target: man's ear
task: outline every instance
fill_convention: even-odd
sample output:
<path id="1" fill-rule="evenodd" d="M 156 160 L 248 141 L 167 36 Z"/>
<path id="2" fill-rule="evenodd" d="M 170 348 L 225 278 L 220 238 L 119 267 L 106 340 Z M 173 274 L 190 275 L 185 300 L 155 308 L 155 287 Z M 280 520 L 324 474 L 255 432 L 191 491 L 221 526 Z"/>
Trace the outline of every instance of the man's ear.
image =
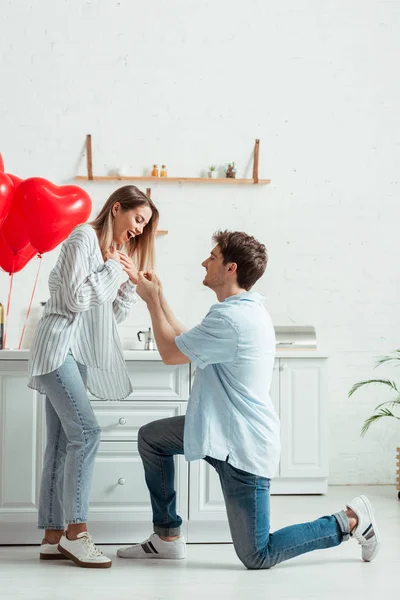
<path id="1" fill-rule="evenodd" d="M 230 263 L 228 268 L 228 272 L 233 274 L 234 273 L 237 271 L 237 263 L 233 262 L 231 263 Z"/>

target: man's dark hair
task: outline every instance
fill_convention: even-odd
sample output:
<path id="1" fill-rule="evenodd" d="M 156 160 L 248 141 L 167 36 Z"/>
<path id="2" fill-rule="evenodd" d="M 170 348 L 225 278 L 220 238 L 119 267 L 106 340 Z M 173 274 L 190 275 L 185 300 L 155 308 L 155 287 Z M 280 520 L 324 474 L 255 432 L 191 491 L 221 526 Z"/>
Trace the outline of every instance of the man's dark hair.
<path id="1" fill-rule="evenodd" d="M 243 232 L 233 232 L 219 230 L 213 236 L 213 242 L 220 247 L 224 263 L 233 262 L 237 264 L 237 278 L 238 284 L 242 289 L 250 290 L 259 278 L 264 274 L 267 264 L 268 258 L 265 246 L 252 237 Z"/>

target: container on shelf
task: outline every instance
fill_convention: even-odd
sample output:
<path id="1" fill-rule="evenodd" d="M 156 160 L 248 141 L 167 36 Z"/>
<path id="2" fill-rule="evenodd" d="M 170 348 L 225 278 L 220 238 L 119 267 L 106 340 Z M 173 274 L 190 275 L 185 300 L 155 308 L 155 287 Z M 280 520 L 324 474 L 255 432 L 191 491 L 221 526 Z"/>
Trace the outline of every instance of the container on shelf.
<path id="1" fill-rule="evenodd" d="M 167 172 L 166 165 L 162 165 L 161 171 L 160 173 L 160 177 L 167 177 Z"/>
<path id="2" fill-rule="evenodd" d="M 158 177 L 159 175 L 158 165 L 154 164 L 156 165 L 153 165 L 153 169 L 151 175 L 153 177 Z"/>

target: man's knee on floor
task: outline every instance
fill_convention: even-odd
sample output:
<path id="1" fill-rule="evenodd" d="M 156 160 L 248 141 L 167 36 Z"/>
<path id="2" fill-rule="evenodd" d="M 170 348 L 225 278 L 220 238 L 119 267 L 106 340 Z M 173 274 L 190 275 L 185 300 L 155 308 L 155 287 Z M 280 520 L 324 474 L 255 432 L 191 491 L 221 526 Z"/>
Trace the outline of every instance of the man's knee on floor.
<path id="1" fill-rule="evenodd" d="M 273 566 L 272 562 L 266 557 L 261 555 L 261 553 L 256 552 L 243 555 L 238 553 L 239 558 L 243 564 L 248 570 L 252 570 L 269 569 Z"/>

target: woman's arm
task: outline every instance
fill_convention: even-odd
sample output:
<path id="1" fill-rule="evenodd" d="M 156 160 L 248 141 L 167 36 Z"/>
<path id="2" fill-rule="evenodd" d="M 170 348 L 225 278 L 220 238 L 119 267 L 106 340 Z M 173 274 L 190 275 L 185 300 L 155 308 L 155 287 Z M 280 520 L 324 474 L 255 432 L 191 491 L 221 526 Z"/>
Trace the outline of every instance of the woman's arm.
<path id="1" fill-rule="evenodd" d="M 113 309 L 116 319 L 117 323 L 120 323 L 126 319 L 129 315 L 131 309 L 133 305 L 136 301 L 135 294 L 135 286 L 129 279 L 120 286 L 116 297 L 113 303 Z"/>

